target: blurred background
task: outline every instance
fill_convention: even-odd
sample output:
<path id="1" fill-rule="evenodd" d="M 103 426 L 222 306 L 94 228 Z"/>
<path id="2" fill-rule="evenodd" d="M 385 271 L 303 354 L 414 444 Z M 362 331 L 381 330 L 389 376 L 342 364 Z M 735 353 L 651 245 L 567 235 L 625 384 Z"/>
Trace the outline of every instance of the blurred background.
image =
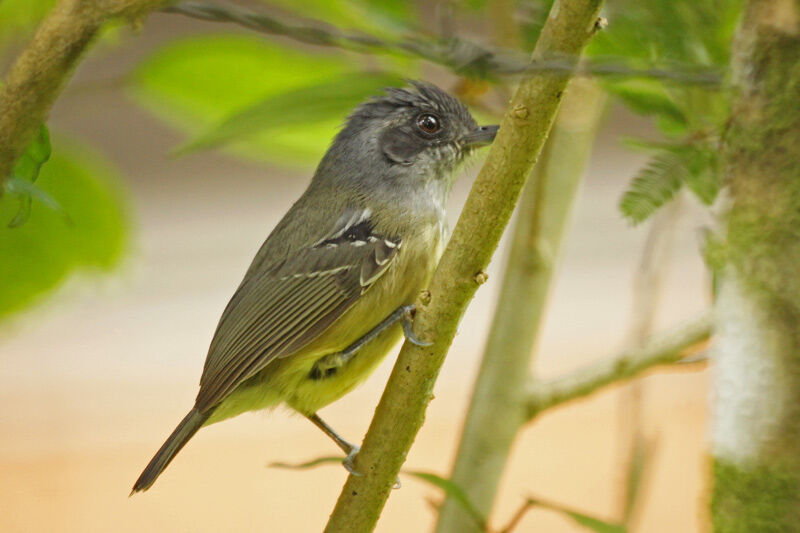
<path id="1" fill-rule="evenodd" d="M 465 98 L 484 119 L 502 110 L 504 91 L 473 81 L 479 95 L 464 89 L 467 77 L 406 57 L 361 55 L 298 44 L 291 39 L 266 37 L 232 26 L 156 12 L 134 30 L 117 27 L 102 38 L 58 100 L 48 123 L 54 152 L 36 182 L 62 205 L 53 210 L 35 198 L 27 221 L 17 229 L 5 228 L 19 208 L 8 195 L 0 203 L 0 263 L 6 288 L 0 302 L 0 531 L 321 531 L 347 473 L 337 464 L 302 471 L 270 468 L 270 462 L 301 462 L 338 452 L 325 436 L 305 420 L 284 410 L 246 415 L 205 429 L 193 439 L 151 491 L 128 498 L 132 482 L 193 401 L 206 351 L 220 314 L 262 241 L 310 180 L 315 164 L 358 94 L 350 90 L 335 109 L 310 109 L 319 116 L 311 125 L 305 112 L 278 113 L 282 106 L 297 106 L 309 81 L 350 76 L 359 68 L 369 72 L 358 90 L 370 95 L 402 76 L 429 80 Z M 670 134 L 657 112 L 643 113 L 623 98 L 610 100 L 603 115 L 571 218 L 537 350 L 536 371 L 546 379 L 612 355 L 631 343 L 634 289 L 648 226 L 635 226 L 618 211 L 621 197 L 650 156 L 626 147 L 623 138 L 661 139 Z M 617 516 L 623 504 L 630 443 L 630 385 L 623 384 L 549 412 L 522 431 L 513 450 L 491 521 L 505 524 L 527 496 L 541 497 L 607 520 Z M 702 365 L 654 372 L 639 383 L 642 427 L 650 451 L 631 530 L 652 532 L 699 531 L 705 529 L 707 375 Z M 489 269 L 489 279 L 470 306 L 439 379 L 426 421 L 405 467 L 448 475 L 495 303 L 506 250 L 505 240 Z M 654 328 L 660 330 L 698 314 L 710 301 L 710 283 L 700 248 L 710 217 L 694 195 L 679 191 L 665 216 L 674 238 L 658 269 L 661 282 Z M 413 20 L 437 20 L 441 12 L 420 2 L 385 22 L 392 10 L 371 11 L 357 2 L 312 2 L 281 6 L 237 2 L 273 15 L 316 19 L 379 34 Z M 429 531 L 442 495 L 436 488 L 405 476 L 402 488 L 392 493 L 377 529 L 382 532 Z M 394 360 L 392 355 L 363 386 L 323 411 L 324 418 L 352 441 L 363 437 Z M 23 44 L 29 27 L 44 11 L 22 0 L 0 2 L 0 25 L 6 24 L 3 71 Z M 565 515 L 536 508 L 524 516 L 516 531 L 584 531 Z M 452 226 L 481 162 L 477 160 L 465 169 L 449 202 Z M 491 30 L 469 11 L 458 31 L 489 43 Z M 38 235 L 44 245 L 23 258 L 28 238 Z M 519 10 L 533 21 L 539 12 Z"/>

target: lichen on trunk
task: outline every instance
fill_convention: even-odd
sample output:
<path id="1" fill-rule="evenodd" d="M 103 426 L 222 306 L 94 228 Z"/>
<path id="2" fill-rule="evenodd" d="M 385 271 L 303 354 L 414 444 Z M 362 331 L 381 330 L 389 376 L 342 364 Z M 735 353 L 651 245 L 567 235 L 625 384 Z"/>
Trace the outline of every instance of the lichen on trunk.
<path id="1" fill-rule="evenodd" d="M 800 335 L 800 137 L 800 0 L 750 0 L 746 5 L 733 49 L 732 74 L 734 105 L 723 146 L 723 176 L 730 196 L 724 252 L 726 261 L 716 305 L 715 396 L 713 425 L 714 487 L 711 516 L 716 531 L 800 531 Z"/>

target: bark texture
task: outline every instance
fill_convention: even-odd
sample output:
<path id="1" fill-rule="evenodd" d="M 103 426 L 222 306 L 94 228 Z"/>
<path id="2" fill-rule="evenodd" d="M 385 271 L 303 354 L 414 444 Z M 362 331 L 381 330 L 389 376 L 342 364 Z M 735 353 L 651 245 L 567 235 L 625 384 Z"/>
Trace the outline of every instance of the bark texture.
<path id="1" fill-rule="evenodd" d="M 732 64 L 734 108 L 724 139 L 724 176 L 730 197 L 724 253 L 726 260 L 716 307 L 716 330 L 719 334 L 715 358 L 715 390 L 713 430 L 714 482 L 712 518 L 716 532 L 789 532 L 800 530 L 800 0 L 749 0 L 746 5 L 735 43 Z"/>

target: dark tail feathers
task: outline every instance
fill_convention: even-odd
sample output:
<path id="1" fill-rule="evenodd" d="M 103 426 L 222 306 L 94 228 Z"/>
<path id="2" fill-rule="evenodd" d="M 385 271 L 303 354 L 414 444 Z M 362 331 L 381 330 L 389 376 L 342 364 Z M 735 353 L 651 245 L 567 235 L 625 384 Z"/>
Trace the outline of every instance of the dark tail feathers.
<path id="1" fill-rule="evenodd" d="M 211 413 L 201 413 L 196 409 L 192 409 L 179 424 L 148 464 L 134 485 L 131 494 L 149 489 L 175 456 L 202 426 Z"/>

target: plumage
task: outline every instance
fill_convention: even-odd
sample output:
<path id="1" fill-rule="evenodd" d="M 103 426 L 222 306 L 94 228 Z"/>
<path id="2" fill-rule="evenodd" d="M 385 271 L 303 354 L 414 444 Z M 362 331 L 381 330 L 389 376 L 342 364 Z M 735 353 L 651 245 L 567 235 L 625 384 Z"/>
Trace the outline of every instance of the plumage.
<path id="1" fill-rule="evenodd" d="M 353 112 L 320 163 L 309 186 L 265 240 L 223 313 L 210 345 L 194 407 L 158 451 L 135 484 L 134 491 L 146 490 L 199 428 L 248 411 L 273 407 L 282 403 L 315 420 L 316 425 L 330 429 L 314 413 L 343 395 L 368 376 L 402 335 L 400 324 L 393 322 L 399 308 L 410 305 L 429 280 L 444 246 L 445 205 L 453 180 L 453 170 L 474 147 L 492 139 L 497 128 L 479 128 L 463 104 L 432 85 L 417 82 L 407 89 L 387 89 L 387 95 L 365 102 Z M 344 359 L 338 354 L 364 337 L 363 346 Z"/>

